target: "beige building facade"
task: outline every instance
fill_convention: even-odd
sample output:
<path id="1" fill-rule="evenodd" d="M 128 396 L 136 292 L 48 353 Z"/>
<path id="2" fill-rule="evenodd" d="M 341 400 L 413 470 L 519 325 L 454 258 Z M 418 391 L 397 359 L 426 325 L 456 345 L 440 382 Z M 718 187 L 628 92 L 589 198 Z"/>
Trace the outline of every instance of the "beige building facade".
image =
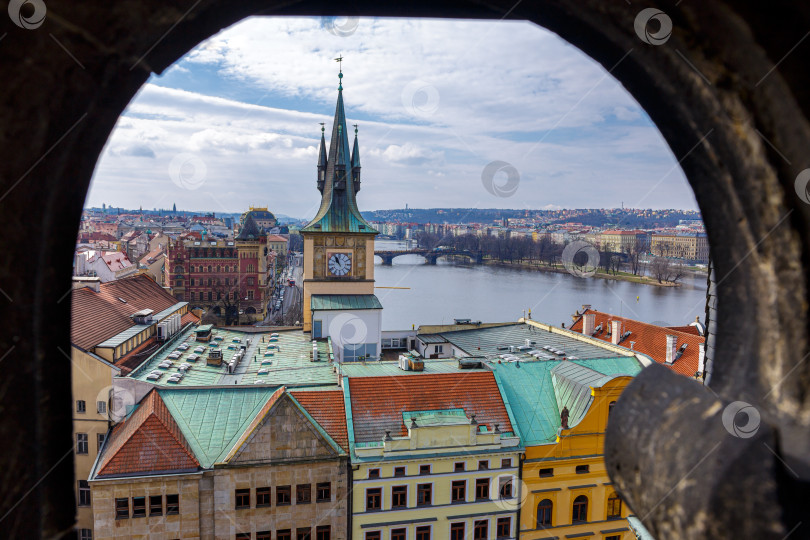
<path id="1" fill-rule="evenodd" d="M 233 422 L 244 396 L 262 389 L 232 388 L 225 389 L 152 391 L 142 402 L 138 410 L 116 429 L 93 471 L 91 480 L 96 539 L 129 538 L 171 539 L 184 538 L 258 540 L 347 540 L 350 473 L 348 454 L 314 418 L 323 413 L 322 407 L 308 409 L 301 403 L 310 403 L 306 396 L 317 392 L 270 390 L 255 416 L 246 415 Z M 217 419 L 197 425 L 193 418 L 205 418 L 210 411 Z M 185 409 L 197 406 L 204 396 L 206 412 Z M 141 458 L 136 464 L 128 458 L 135 454 Z"/>

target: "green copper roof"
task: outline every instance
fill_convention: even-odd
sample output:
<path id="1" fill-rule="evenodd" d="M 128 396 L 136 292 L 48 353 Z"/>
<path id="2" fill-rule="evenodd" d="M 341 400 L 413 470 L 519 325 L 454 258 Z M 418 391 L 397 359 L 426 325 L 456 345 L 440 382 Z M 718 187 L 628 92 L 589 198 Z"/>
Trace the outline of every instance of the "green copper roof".
<path id="1" fill-rule="evenodd" d="M 361 215 L 356 202 L 356 195 L 351 175 L 351 158 L 342 93 L 340 88 L 338 95 L 329 152 L 327 158 L 321 205 L 315 217 L 302 231 L 307 232 L 347 232 L 376 234 L 378 233 Z"/>
<path id="2" fill-rule="evenodd" d="M 257 388 L 243 388 L 174 389 L 160 389 L 159 393 L 184 435 L 201 465 L 205 468 L 209 468 L 227 454 L 276 389 L 267 387 Z"/>
<path id="3" fill-rule="evenodd" d="M 555 440 L 557 431 L 561 424 L 560 411 L 566 405 L 569 409 L 569 426 L 575 425 L 585 413 L 590 402 L 590 387 L 597 387 L 620 375 L 634 376 L 641 370 L 641 366 L 633 356 L 571 361 L 527 361 L 490 364 L 505 397 L 508 401 L 521 436 L 523 445 L 528 446 L 551 443 Z"/>
<path id="4" fill-rule="evenodd" d="M 376 295 L 312 295 L 311 300 L 311 309 L 320 311 L 331 310 L 357 310 L 382 309 L 382 305 Z"/>
<path id="5" fill-rule="evenodd" d="M 403 424 L 410 427 L 412 419 L 415 419 L 417 426 L 470 425 L 470 420 L 466 415 L 463 409 L 455 408 L 453 409 L 418 411 L 406 411 L 402 412 Z"/>

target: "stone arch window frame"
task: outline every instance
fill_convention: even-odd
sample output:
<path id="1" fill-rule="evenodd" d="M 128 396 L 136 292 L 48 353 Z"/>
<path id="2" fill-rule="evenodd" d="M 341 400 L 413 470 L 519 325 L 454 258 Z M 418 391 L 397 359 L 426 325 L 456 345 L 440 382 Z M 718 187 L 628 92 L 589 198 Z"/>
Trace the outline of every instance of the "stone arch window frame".
<path id="1" fill-rule="evenodd" d="M 703 209 L 719 265 L 718 276 L 725 280 L 725 290 L 719 289 L 718 315 L 729 331 L 718 337 L 714 392 L 727 402 L 747 398 L 765 413 L 756 440 L 747 441 L 752 447 L 764 437 L 781 439 L 797 416 L 783 411 L 807 411 L 808 405 L 799 399 L 806 388 L 807 376 L 785 377 L 807 351 L 807 314 L 794 311 L 807 297 L 807 270 L 795 261 L 808 261 L 809 244 L 798 234 L 809 229 L 810 214 L 792 190 L 796 174 L 795 165 L 803 162 L 796 150 L 810 148 L 804 104 L 797 89 L 809 85 L 789 67 L 806 57 L 795 55 L 776 65 L 786 49 L 765 33 L 770 19 L 762 13 L 741 11 L 722 1 L 668 8 L 677 26 L 666 48 L 640 45 L 632 30 L 635 12 L 609 13 L 595 2 L 566 11 L 551 2 L 541 10 L 523 4 L 509 13 L 510 17 L 529 19 L 563 36 L 610 70 L 627 87 L 659 127 L 678 158 L 683 157 L 685 169 Z M 50 199 L 43 207 L 55 209 L 50 225 L 32 220 L 35 235 L 57 239 L 59 226 L 77 221 L 95 161 L 114 122 L 105 116 L 118 114 L 149 75 L 149 71 L 120 59 L 117 67 L 113 61 L 86 63 L 88 76 L 118 68 L 122 77 L 99 78 L 94 90 L 71 91 L 71 68 L 65 68 L 65 90 L 49 89 L 47 99 L 58 104 L 68 94 L 74 97 L 72 107 L 41 107 L 44 130 L 39 123 L 27 139 L 30 150 L 45 149 L 57 138 L 62 142 L 39 166 L 38 176 L 54 179 L 53 183 L 42 182 L 43 191 L 32 188 L 25 195 Z M 180 27 L 159 44 L 137 42 L 135 29 L 144 28 L 143 39 L 170 30 L 168 22 L 163 27 L 127 18 L 120 29 L 108 28 L 108 34 L 149 53 L 143 62 L 159 73 L 203 38 L 262 8 L 254 4 L 225 9 L 217 2 L 207 2 L 179 25 L 173 11 L 163 13 L 164 19 Z M 655 365 L 624 393 L 627 406 L 616 410 L 621 419 L 645 397 L 639 387 L 680 388 L 685 403 L 692 399 L 705 411 L 715 398 L 695 393 Z M 606 456 L 608 469 L 620 479 L 633 467 L 619 467 L 623 459 L 638 466 L 645 490 L 654 490 L 652 466 L 637 450 L 621 448 L 620 421 L 609 429 Z M 453 6 L 433 3 L 413 5 L 412 15 L 458 15 L 462 13 L 494 18 L 507 15 L 496 6 Z M 21 271 L 27 281 L 18 284 L 12 275 L 8 291 L 39 289 L 41 298 L 58 298 L 67 282 L 52 278 L 52 286 L 34 272 Z M 71 35 L 67 28 L 55 28 L 55 36 L 81 58 L 105 54 Z M 731 128 L 720 126 L 688 156 L 691 143 L 708 133 L 709 121 L 735 111 L 748 115 Z M 31 396 L 49 394 L 58 402 L 60 391 L 45 382 L 22 377 L 17 391 Z M 37 73 L 54 73 L 43 65 L 15 75 L 11 88 L 47 88 L 35 79 Z M 634 426 L 650 438 L 665 435 L 655 430 L 660 410 L 647 400 L 648 424 Z M 15 179 L 31 164 L 27 154 L 2 165 L 9 173 L 0 176 Z M 659 520 L 673 526 L 671 533 L 691 531 L 689 518 L 677 524 L 658 510 L 647 518 L 652 524 Z M 51 445 L 43 443 L 28 458 L 36 464 L 34 470 L 47 470 L 51 463 L 45 457 Z M 35 259 L 39 267 L 59 268 L 59 249 Z M 616 482 L 624 490 L 637 490 L 636 511 L 645 516 L 645 498 L 629 479 L 627 483 Z M 56 510 L 41 522 L 33 518 L 25 521 L 37 528 L 68 517 Z M 791 21 L 807 21 L 809 17 L 784 6 L 779 15 Z M 777 302 L 764 302 L 766 283 L 778 283 Z M 56 469 L 51 479 L 37 487 L 37 493 L 49 493 L 63 469 Z M 718 484 L 723 472 L 712 469 L 703 474 L 707 484 Z M 727 271 L 749 252 L 758 263 Z M 37 52 L 21 46 L 32 65 L 45 64 Z M 64 326 L 69 310 L 57 309 L 48 315 Z M 38 335 L 59 335 L 39 319 L 30 328 L 46 327 Z M 73 128 L 76 111 L 87 107 L 90 114 Z M 722 351 L 729 344 L 751 353 L 737 356 Z M 19 368 L 23 375 L 42 367 L 37 360 Z M 12 194 L 7 208 L 30 208 Z M 99 96 L 112 97 L 102 115 L 97 106 Z M 730 131 L 741 129 L 752 137 L 738 137 L 735 145 Z M 763 455 L 767 460 L 808 454 L 796 451 L 781 456 Z M 388 6 L 376 6 L 375 15 L 394 14 Z M 746 291 L 747 307 L 734 297 L 737 291 Z M 49 367 L 53 379 L 68 380 L 68 376 Z M 21 336 L 20 343 L 37 343 L 33 333 Z M 766 141 L 776 141 L 777 152 L 754 133 L 754 125 Z M 704 40 L 697 38 L 707 21 L 712 25 Z M 772 468 L 764 467 L 757 474 L 771 479 Z M 31 400 L 21 399 L 19 406 L 31 412 Z M 632 48 L 630 62 L 615 63 Z M 695 410 L 682 410 L 683 418 L 696 418 Z M 12 405 L 6 423 L 19 416 Z M 704 82 L 695 72 L 708 73 L 712 80 Z M 689 494 L 695 505 L 702 501 L 699 493 Z M 15 52 L 9 56 L 10 63 L 22 64 Z M 16 352 L 35 358 L 24 345 Z M 791 450 L 792 441 L 788 437 L 780 448 Z M 686 470 L 674 465 L 672 475 L 684 474 Z M 59 441 L 60 430 L 44 431 Z M 20 320 L 36 317 L 26 311 L 19 314 Z M 711 84 L 720 71 L 727 79 Z M 20 504 L 18 516 L 33 503 Z M 18 118 L 12 112 L 8 121 L 16 126 Z M 10 323 L 19 322 L 16 313 L 8 315 Z M 783 29 L 787 39 L 793 39 L 790 27 Z M 778 392 L 768 393 L 782 377 Z M 737 530 L 727 517 L 729 534 Z M 372 14 L 367 6 L 360 6 L 360 13 Z M 723 71 L 705 68 L 724 64 Z M 14 473 L 12 478 L 26 478 L 25 473 Z M 67 520 L 53 530 L 65 530 Z M 31 510 L 31 517 L 40 515 L 42 510 Z M 808 375 L 806 366 L 795 371 Z M 163 20 L 153 13 L 149 21 Z M 687 134 L 699 135 L 689 143 Z M 745 59 L 745 64 L 735 63 L 735 58 Z M 684 419 L 685 433 L 692 433 Z M 18 217 L 10 210 L 8 220 Z M 674 121 L 666 123 L 668 112 Z M 48 409 L 54 421 L 60 419 Z M 735 33 L 746 37 L 735 40 Z"/>

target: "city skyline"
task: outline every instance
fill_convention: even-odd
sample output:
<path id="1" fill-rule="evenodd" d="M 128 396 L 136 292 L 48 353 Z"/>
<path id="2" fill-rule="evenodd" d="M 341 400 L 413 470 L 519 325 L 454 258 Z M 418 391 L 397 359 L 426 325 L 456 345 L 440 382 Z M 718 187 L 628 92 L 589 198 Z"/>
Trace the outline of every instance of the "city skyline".
<path id="1" fill-rule="evenodd" d="M 542 209 L 634 206 L 696 210 L 693 194 L 668 146 L 642 109 L 603 68 L 552 33 L 525 22 L 350 20 L 288 19 L 251 18 L 199 45 L 160 77 L 150 78 L 119 120 L 98 163 L 86 205 L 169 207 L 176 201 L 181 207 L 209 208 L 218 212 L 237 212 L 251 205 L 272 207 L 281 214 L 309 218 L 316 211 L 315 168 L 321 121 L 331 126 L 338 67 L 332 58 L 342 55 L 348 121 L 358 124 L 365 182 L 360 198 L 361 209 L 401 208 L 405 206 Z M 523 52 L 513 57 L 497 57 L 486 42 L 507 43 Z M 501 161 L 491 179 L 491 190 L 485 184 L 486 166 Z M 517 189 L 505 189 L 517 177 Z M 430 46 L 442 42 L 442 50 Z"/>

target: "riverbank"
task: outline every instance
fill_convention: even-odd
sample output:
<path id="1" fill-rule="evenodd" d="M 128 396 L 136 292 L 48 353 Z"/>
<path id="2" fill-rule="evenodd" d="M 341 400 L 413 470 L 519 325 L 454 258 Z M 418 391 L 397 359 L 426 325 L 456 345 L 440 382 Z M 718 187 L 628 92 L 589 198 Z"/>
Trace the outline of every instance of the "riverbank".
<path id="1" fill-rule="evenodd" d="M 660 283 L 655 279 L 648 276 L 640 276 L 625 272 L 620 272 L 616 274 L 598 271 L 589 277 L 611 280 L 622 281 L 660 287 L 680 287 L 682 283 L 676 282 L 677 283 L 666 282 Z M 558 266 L 550 266 L 538 263 L 532 263 L 523 261 L 515 262 L 488 260 L 484 260 L 484 264 L 494 266 L 509 268 L 517 268 L 526 270 L 555 273 L 570 273 L 564 267 Z"/>

